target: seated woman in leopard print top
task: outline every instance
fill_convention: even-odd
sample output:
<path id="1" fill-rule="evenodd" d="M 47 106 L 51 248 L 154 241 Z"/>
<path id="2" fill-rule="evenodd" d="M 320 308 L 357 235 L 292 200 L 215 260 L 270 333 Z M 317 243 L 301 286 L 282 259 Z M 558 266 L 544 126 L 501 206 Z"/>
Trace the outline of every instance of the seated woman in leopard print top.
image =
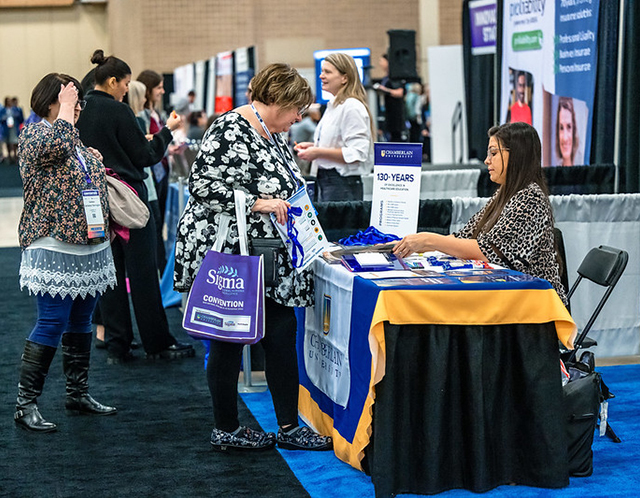
<path id="1" fill-rule="evenodd" d="M 412 253 L 438 250 L 462 259 L 480 260 L 501 265 L 549 281 L 565 304 L 567 303 L 566 294 L 560 280 L 560 269 L 555 249 L 553 229 L 553 215 L 541 166 L 541 143 L 536 130 L 528 124 L 517 122 L 494 127 L 489 130 L 489 145 L 485 161 L 492 181 L 500 186 L 488 203 L 472 217 L 463 229 L 448 236 L 427 232 L 408 235 L 395 246 L 394 253 L 404 257 Z"/>

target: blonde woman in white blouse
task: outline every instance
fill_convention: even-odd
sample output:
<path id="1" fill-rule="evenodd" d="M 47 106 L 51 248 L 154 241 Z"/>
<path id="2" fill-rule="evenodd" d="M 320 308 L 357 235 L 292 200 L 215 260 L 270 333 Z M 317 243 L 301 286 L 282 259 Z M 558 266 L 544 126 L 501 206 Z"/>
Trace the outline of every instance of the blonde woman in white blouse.
<path id="1" fill-rule="evenodd" d="M 373 165 L 372 117 L 366 103 L 366 93 L 360 80 L 354 59 L 346 54 L 334 53 L 328 55 L 322 63 L 322 71 L 320 77 L 322 89 L 334 95 L 316 129 L 313 142 L 304 142 L 294 146 L 299 158 L 312 162 L 311 173 L 317 177 L 316 185 L 319 201 L 363 200 L 363 192 L 361 175 L 371 172 Z"/>

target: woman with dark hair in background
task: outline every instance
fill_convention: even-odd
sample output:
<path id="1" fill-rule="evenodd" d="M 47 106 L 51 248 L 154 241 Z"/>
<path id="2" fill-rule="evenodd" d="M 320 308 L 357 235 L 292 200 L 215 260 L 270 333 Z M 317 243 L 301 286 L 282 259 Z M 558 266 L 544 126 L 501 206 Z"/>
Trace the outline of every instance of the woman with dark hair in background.
<path id="1" fill-rule="evenodd" d="M 144 112 L 137 115 L 146 122 L 146 134 L 156 135 L 165 124 L 158 111 L 162 105 L 162 99 L 165 92 L 162 75 L 152 70 L 144 70 L 138 75 L 137 80 L 145 85 L 146 89 L 144 108 Z M 166 154 L 161 160 L 152 166 L 153 177 L 160 211 L 160 218 L 156 220 L 156 226 L 158 242 L 158 263 L 160 272 L 162 272 L 166 263 L 166 256 L 161 234 L 164 221 L 169 182 L 169 176 L 170 172 L 168 158 Z M 183 125 L 181 120 L 172 132 L 177 130 Z"/>
<path id="2" fill-rule="evenodd" d="M 294 148 L 300 159 L 312 162 L 311 172 L 317 171 L 317 179 L 318 201 L 363 200 L 363 187 L 361 175 L 371 173 L 373 166 L 373 138 L 372 118 L 368 108 L 365 90 L 360 80 L 355 62 L 351 56 L 340 53 L 333 53 L 328 55 L 322 63 L 322 71 L 320 77 L 322 89 L 334 95 L 316 128 L 314 136 L 314 143 L 306 142 L 300 143 Z"/>
<path id="3" fill-rule="evenodd" d="M 105 329 L 105 340 L 109 355 L 108 363 L 121 363 L 133 359 L 131 348 L 133 331 L 126 280 L 128 276 L 133 307 L 142 343 L 148 358 L 160 358 L 171 359 L 195 355 L 192 345 L 179 343 L 170 332 L 162 301 L 159 285 L 156 256 L 156 233 L 154 216 L 152 211 L 147 226 L 141 229 L 131 229 L 128 244 L 119 238 L 114 240 L 112 247 L 118 284 L 116 289 L 105 292 L 100 298 L 100 307 Z M 90 60 L 97 65 L 95 69 L 95 89 L 88 93 L 86 108 L 77 124 L 81 137 L 86 144 L 94 147 L 102 153 L 105 166 L 110 168 L 137 191 L 140 198 L 148 205 L 148 194 L 144 183 L 145 173 L 144 168 L 158 162 L 163 156 L 172 136 L 171 131 L 179 125 L 180 117 L 170 117 L 166 125 L 149 142 L 140 128 L 130 107 L 122 102 L 131 78 L 131 70 L 125 62 L 113 56 L 105 57 L 102 50 L 96 50 Z"/>
<path id="4" fill-rule="evenodd" d="M 485 163 L 488 167 L 490 179 L 500 187 L 486 205 L 472 217 L 462 230 L 446 236 L 428 232 L 423 232 L 407 236 L 395 245 L 394 252 L 403 257 L 415 252 L 440 251 L 459 258 L 485 261 L 507 267 L 549 281 L 565 304 L 568 300 L 560 280 L 560 269 L 555 248 L 553 228 L 554 222 L 546 184 L 541 167 L 541 144 L 536 129 L 522 121 L 493 127 L 488 132 L 490 139 Z"/>
<path id="5" fill-rule="evenodd" d="M 18 426 L 32 431 L 49 432 L 56 430 L 56 425 L 43 419 L 37 406 L 51 362 L 61 341 L 67 396 L 65 405 L 68 410 L 98 415 L 116 414 L 116 409 L 97 403 L 88 392 L 88 375 L 91 345 L 91 318 L 98 296 L 116 283 L 115 269 L 109 243 L 108 204 L 105 175 L 99 152 L 84 146 L 74 125 L 84 105 L 82 88 L 77 80 L 65 74 L 49 73 L 37 84 L 32 93 L 31 107 L 43 120 L 26 128 L 20 137 L 18 147 L 20 171 L 24 186 L 24 205 L 19 226 L 19 234 L 22 256 L 20 267 L 20 286 L 36 296 L 38 316 L 36 324 L 26 341 L 22 358 L 18 395 L 14 420 Z"/>

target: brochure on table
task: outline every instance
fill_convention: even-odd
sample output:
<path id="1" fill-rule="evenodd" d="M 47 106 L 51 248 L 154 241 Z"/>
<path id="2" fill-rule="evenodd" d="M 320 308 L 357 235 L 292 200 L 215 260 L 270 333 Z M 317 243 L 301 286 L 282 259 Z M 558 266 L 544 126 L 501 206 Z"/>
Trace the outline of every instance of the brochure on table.
<path id="1" fill-rule="evenodd" d="M 382 232 L 396 235 L 402 237 L 417 231 L 420 194 L 420 188 L 422 157 L 422 145 L 411 143 L 375 143 L 374 148 L 374 173 L 372 203 L 370 224 Z"/>
<path id="2" fill-rule="evenodd" d="M 305 269 L 330 246 L 318 219 L 316 211 L 305 188 L 301 188 L 287 201 L 291 204 L 289 217 L 293 217 L 292 226 L 288 223 L 284 225 L 277 223 L 275 216 L 271 213 L 271 218 L 280 236 L 285 243 L 287 250 L 292 261 L 297 261 L 296 271 L 301 272 Z"/>

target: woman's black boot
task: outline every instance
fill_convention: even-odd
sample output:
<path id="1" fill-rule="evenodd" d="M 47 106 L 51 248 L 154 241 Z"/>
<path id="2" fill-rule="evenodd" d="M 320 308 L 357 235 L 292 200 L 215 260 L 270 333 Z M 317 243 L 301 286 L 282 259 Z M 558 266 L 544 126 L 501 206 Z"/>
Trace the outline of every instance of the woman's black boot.
<path id="1" fill-rule="evenodd" d="M 94 400 L 88 392 L 88 373 L 89 369 L 92 334 L 88 333 L 65 333 L 62 337 L 63 367 L 66 378 L 66 390 L 67 394 L 65 405 L 66 409 L 82 413 L 98 415 L 111 415 L 117 412 L 116 407 L 105 406 Z"/>
<path id="2" fill-rule="evenodd" d="M 39 412 L 37 405 L 37 398 L 41 395 L 44 383 L 52 360 L 56 352 L 56 348 L 35 343 L 27 340 L 22 357 L 18 394 L 14 419 L 17 425 L 25 429 L 37 432 L 54 432 L 57 428 L 55 424 L 45 421 Z"/>

